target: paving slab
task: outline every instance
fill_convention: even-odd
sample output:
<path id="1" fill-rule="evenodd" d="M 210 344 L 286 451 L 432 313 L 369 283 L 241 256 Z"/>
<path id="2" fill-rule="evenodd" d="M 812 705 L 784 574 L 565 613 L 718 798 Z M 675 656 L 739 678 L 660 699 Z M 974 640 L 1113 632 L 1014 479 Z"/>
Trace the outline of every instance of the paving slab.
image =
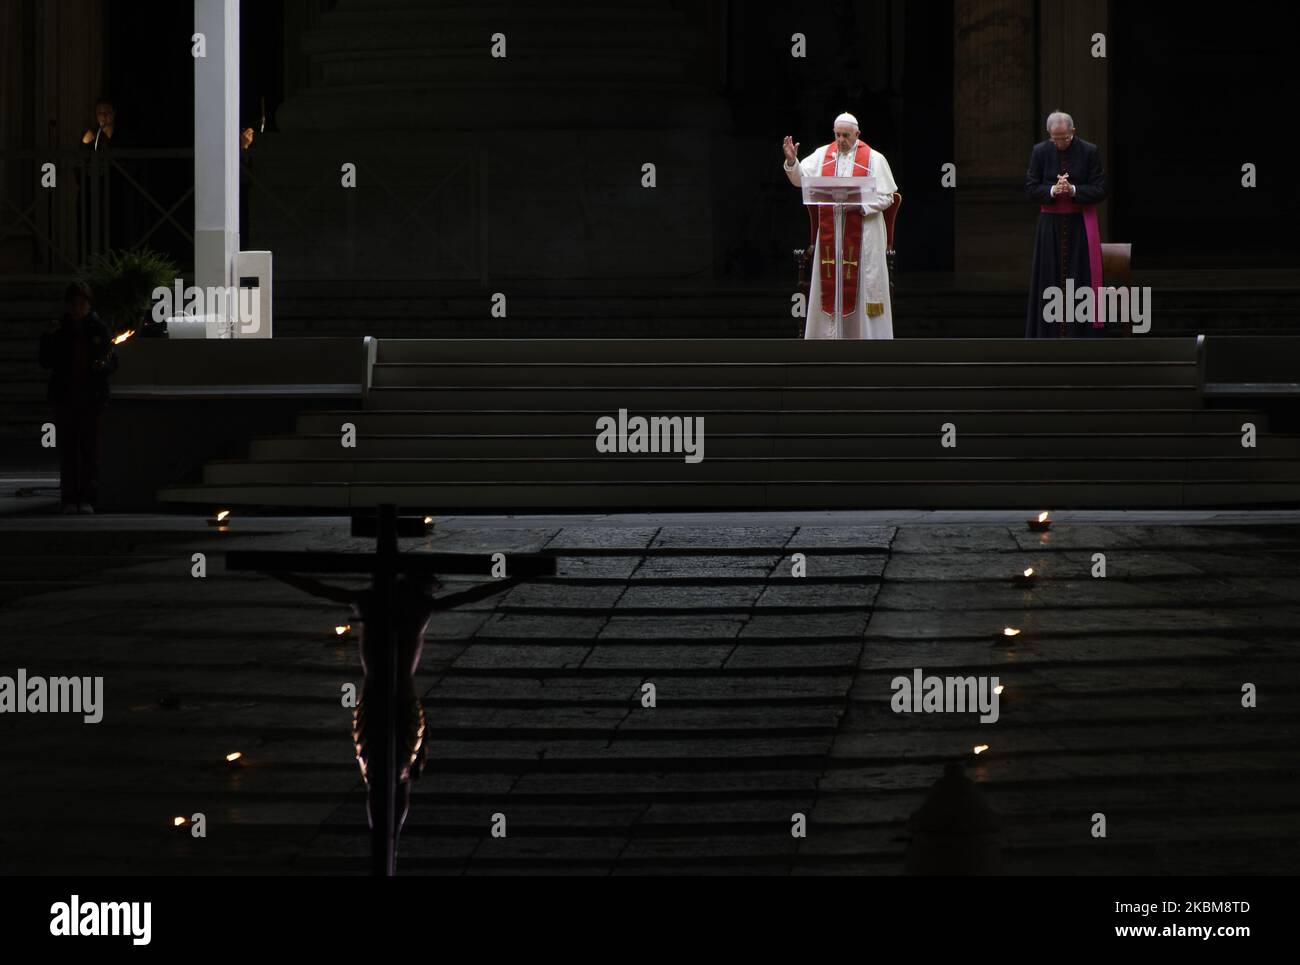
<path id="1" fill-rule="evenodd" d="M 437 517 L 430 536 L 400 541 L 403 552 L 554 552 L 558 574 L 432 617 L 416 682 L 427 714 L 429 765 L 415 789 L 399 867 L 411 874 L 896 874 L 907 848 L 906 820 L 949 761 L 958 761 L 1006 821 L 1004 857 L 1015 873 L 1224 873 L 1250 866 L 1277 871 L 1300 850 L 1300 782 L 1292 760 L 1300 734 L 1300 513 L 1058 513 L 1050 534 L 1029 533 L 1023 513 L 796 513 Z M 0 517 L 0 625 L 8 666 L 105 678 L 105 718 L 98 726 L 51 715 L 0 715 L 8 793 L 0 801 L 5 872 L 276 873 L 364 874 L 368 868 L 363 794 L 339 691 L 362 678 L 348 610 L 265 577 L 225 572 L 220 555 L 231 548 L 371 551 L 372 541 L 351 538 L 346 517 L 238 517 L 227 534 L 211 532 L 200 517 Z M 924 672 L 997 676 L 1006 685 L 995 724 L 965 713 L 896 714 L 891 705 L 894 675 Z M 223 830 L 214 848 L 191 842 L 165 827 L 169 814 L 201 809 Z M 1093 810 L 1106 810 L 1117 829 L 1108 856 L 1077 839 Z M 1043 577 L 1029 590 L 1010 584 L 1009 575 L 1031 564 Z M 810 816 L 808 839 L 789 836 L 794 811 Z M 1004 624 L 1026 630 L 1012 646 L 994 646 Z M 511 823 L 507 840 L 488 833 L 495 812 Z M 207 554 L 208 577 L 191 577 L 192 553 Z M 1091 577 L 1095 551 L 1106 553 L 1107 578 Z M 1244 682 L 1258 688 L 1256 707 L 1241 706 Z M 793 577 L 794 553 L 803 553 L 807 577 Z M 327 583 L 358 588 L 364 578 L 329 577 Z M 240 768 L 224 765 L 230 748 L 246 755 Z M 457 576 L 441 593 L 482 582 Z"/>

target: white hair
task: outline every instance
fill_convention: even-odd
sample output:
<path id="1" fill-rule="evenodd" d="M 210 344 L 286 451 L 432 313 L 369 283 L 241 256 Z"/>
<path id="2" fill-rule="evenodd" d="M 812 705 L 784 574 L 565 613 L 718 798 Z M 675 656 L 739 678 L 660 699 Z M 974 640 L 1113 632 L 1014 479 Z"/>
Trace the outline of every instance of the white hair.
<path id="1" fill-rule="evenodd" d="M 1046 130 L 1050 133 L 1053 127 L 1064 121 L 1072 132 L 1075 128 L 1072 117 L 1067 113 L 1059 111 L 1054 111 L 1047 116 L 1046 123 Z"/>

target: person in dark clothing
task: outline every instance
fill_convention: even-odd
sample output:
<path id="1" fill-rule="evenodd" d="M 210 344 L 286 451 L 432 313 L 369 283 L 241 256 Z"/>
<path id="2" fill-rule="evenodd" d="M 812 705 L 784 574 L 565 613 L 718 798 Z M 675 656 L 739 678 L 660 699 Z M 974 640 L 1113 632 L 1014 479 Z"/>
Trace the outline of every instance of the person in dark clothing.
<path id="1" fill-rule="evenodd" d="M 106 97 L 100 97 L 95 104 L 95 110 L 97 129 L 87 128 L 82 138 L 82 143 L 91 152 L 97 151 L 101 146 L 108 146 L 116 135 L 115 116 L 115 109 L 111 100 Z"/>
<path id="2" fill-rule="evenodd" d="M 60 488 L 63 513 L 93 513 L 93 504 L 98 494 L 102 414 L 108 400 L 108 377 L 119 366 L 110 332 L 93 310 L 90 290 L 84 284 L 72 283 L 65 291 L 66 312 L 60 320 L 51 322 L 41 336 L 39 350 L 39 365 L 52 371 L 46 396 L 55 410 L 56 444 L 60 454 Z"/>
<path id="3" fill-rule="evenodd" d="M 1048 139 L 1033 147 L 1025 182 L 1026 198 L 1040 207 L 1031 274 L 1026 323 L 1026 338 L 1094 337 L 1106 334 L 1094 294 L 1091 324 L 1074 323 L 1075 304 L 1067 304 L 1063 321 L 1050 320 L 1045 310 L 1049 288 L 1065 293 L 1069 281 L 1077 291 L 1092 289 L 1094 293 L 1102 286 L 1100 237 L 1095 206 L 1106 199 L 1106 182 L 1098 147 L 1076 136 L 1071 115 L 1057 111 L 1047 117 Z"/>
<path id="4" fill-rule="evenodd" d="M 141 146 L 130 140 L 129 131 L 117 126 L 115 108 L 110 98 L 102 97 L 95 102 L 95 123 L 87 128 L 81 137 L 79 174 L 81 181 L 79 229 L 82 233 L 82 259 L 87 260 L 104 250 L 128 248 L 135 244 L 145 229 L 140 223 L 144 213 L 139 203 L 138 191 L 131 181 L 149 188 L 152 179 L 145 160 L 122 158 L 119 152 Z M 97 227 L 93 220 L 102 221 Z"/>

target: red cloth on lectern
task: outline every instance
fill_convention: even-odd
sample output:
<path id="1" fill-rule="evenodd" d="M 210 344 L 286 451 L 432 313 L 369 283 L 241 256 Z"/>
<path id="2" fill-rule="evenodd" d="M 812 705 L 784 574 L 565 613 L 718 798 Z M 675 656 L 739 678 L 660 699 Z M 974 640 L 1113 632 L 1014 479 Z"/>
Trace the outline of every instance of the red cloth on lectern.
<path id="1" fill-rule="evenodd" d="M 846 208 L 843 229 L 841 259 L 843 266 L 843 307 L 845 316 L 855 311 L 858 287 L 859 267 L 863 215 L 858 205 Z M 834 209 L 833 205 L 819 205 L 818 252 L 821 276 L 821 309 L 827 314 L 833 314 L 835 309 L 835 294 Z M 852 176 L 868 176 L 871 152 L 869 146 L 859 138 L 857 144 Z M 821 175 L 827 177 L 836 176 L 838 149 L 836 143 L 827 147 L 822 166 Z"/>

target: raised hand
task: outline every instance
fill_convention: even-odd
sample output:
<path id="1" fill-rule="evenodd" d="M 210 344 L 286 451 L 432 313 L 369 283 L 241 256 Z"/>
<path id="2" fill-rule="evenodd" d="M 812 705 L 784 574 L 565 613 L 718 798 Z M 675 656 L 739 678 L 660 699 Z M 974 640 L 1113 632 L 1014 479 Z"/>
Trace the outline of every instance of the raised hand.
<path id="1" fill-rule="evenodd" d="M 783 150 L 786 161 L 798 163 L 798 152 L 799 144 L 792 141 L 792 136 L 785 136 L 783 143 Z"/>

